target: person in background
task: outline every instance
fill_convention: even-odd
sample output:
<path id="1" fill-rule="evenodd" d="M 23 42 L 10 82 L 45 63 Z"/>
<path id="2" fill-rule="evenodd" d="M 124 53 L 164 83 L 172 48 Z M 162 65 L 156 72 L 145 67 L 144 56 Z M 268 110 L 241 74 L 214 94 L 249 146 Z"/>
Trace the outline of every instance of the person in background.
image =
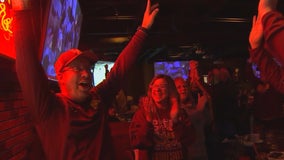
<path id="1" fill-rule="evenodd" d="M 284 92 L 284 72 L 283 68 L 284 62 L 284 47 L 283 43 L 284 39 L 284 17 L 281 13 L 276 10 L 278 0 L 260 0 L 258 6 L 258 15 L 253 17 L 252 27 L 249 36 L 249 42 L 250 46 L 249 50 L 250 54 L 250 62 L 256 63 L 261 73 L 261 77 L 262 81 L 270 83 L 272 87 L 279 91 L 283 94 Z"/>
<path id="2" fill-rule="evenodd" d="M 109 72 L 108 65 L 109 64 L 105 64 L 104 66 L 105 70 L 105 78 L 107 78 Z"/>
<path id="3" fill-rule="evenodd" d="M 209 93 L 202 83 L 201 84 L 199 72 L 198 70 L 199 62 L 195 60 L 190 60 L 189 63 L 189 68 L 190 68 L 188 76 L 189 85 L 191 93 L 196 101 L 197 101 L 198 94 L 202 94 L 208 96 L 206 97 L 210 97 L 210 95 Z"/>
<path id="4" fill-rule="evenodd" d="M 127 121 L 129 112 L 130 110 L 130 97 L 132 96 L 127 96 L 124 91 L 123 89 L 120 89 L 116 95 L 114 97 L 114 101 L 113 99 L 112 105 L 109 109 L 110 120 L 113 121 Z"/>
<path id="5" fill-rule="evenodd" d="M 190 144 L 188 147 L 188 159 L 191 160 L 206 160 L 208 159 L 207 154 L 205 140 L 205 128 L 211 123 L 212 119 L 210 116 L 211 111 L 210 110 L 211 108 L 206 105 L 209 99 L 209 97 L 205 94 L 202 96 L 198 98 L 198 102 L 195 102 L 195 101 L 190 92 L 189 85 L 189 83 L 181 77 L 178 77 L 174 79 L 174 81 L 180 98 L 181 108 L 185 110 L 192 123 L 192 124 L 196 131 L 194 143 Z"/>
<path id="6" fill-rule="evenodd" d="M 140 98 L 140 108 L 135 113 L 132 119 L 129 129 L 130 139 L 131 145 L 134 150 L 136 160 L 187 160 L 187 153 L 186 147 L 193 141 L 195 133 L 194 129 L 193 129 L 189 118 L 180 110 L 179 96 L 172 78 L 166 75 L 157 75 L 152 80 L 149 86 L 147 96 Z"/>
<path id="7" fill-rule="evenodd" d="M 215 85 L 219 83 L 219 75 L 220 73 L 219 68 L 215 67 L 211 69 L 210 69 L 207 74 L 208 74 L 207 81 L 207 83 L 205 85 L 207 92 L 208 90 L 209 95 L 212 95 L 213 93 L 213 89 Z"/>
<path id="8" fill-rule="evenodd" d="M 92 75 L 91 70 L 93 63 L 97 61 L 96 57 L 93 53 L 87 52 L 83 52 L 77 49 L 71 49 L 61 54 L 54 65 L 61 92 L 57 93 L 52 92 L 48 85 L 48 80 L 37 56 L 37 48 L 34 44 L 34 36 L 31 30 L 32 23 L 31 20 L 33 15 L 32 12 L 33 8 L 17 6 L 17 4 L 24 4 L 32 1 L 19 1 L 15 0 L 14 11 L 15 26 L 17 26 L 14 31 L 15 38 L 16 62 L 16 69 L 20 84 L 22 88 L 23 94 L 34 120 L 35 127 L 43 148 L 44 156 L 39 159 L 58 160 L 113 160 L 112 151 L 111 139 L 106 119 L 108 112 L 106 105 L 113 96 L 118 92 L 126 74 L 134 64 L 142 49 L 148 35 L 147 31 L 150 29 L 159 10 L 158 6 L 152 10 L 150 0 L 148 0 L 142 24 L 137 30 L 128 44 L 124 49 L 117 59 L 114 66 L 104 81 L 95 87 L 92 86 Z"/>
<path id="9" fill-rule="evenodd" d="M 213 88 L 212 97 L 212 101 L 214 109 L 214 117 L 217 133 L 221 139 L 230 138 L 234 138 L 235 134 L 239 133 L 238 132 L 238 88 L 235 82 L 232 80 L 231 75 L 227 67 L 221 67 L 219 70 L 219 78 L 218 76 L 219 82 Z"/>

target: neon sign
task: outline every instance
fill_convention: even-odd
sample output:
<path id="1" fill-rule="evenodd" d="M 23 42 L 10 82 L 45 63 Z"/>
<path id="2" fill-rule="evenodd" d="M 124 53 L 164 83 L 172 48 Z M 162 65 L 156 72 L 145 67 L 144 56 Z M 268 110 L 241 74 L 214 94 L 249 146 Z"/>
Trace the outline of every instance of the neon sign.
<path id="1" fill-rule="evenodd" d="M 15 49 L 14 38 L 13 33 L 14 20 L 15 22 L 13 15 L 11 11 L 12 7 L 12 0 L 0 0 L 0 58 L 5 57 L 11 58 L 14 59 L 16 58 Z"/>
<path id="2" fill-rule="evenodd" d="M 8 16 L 8 11 L 7 6 L 10 5 L 11 5 L 11 1 L 9 0 L 6 1 L 6 4 L 5 1 L 6 0 L 0 0 L 0 29 L 4 31 L 7 34 L 4 34 L 4 38 L 7 40 L 8 40 L 12 37 L 12 33 L 13 33 L 11 29 L 13 18 Z"/>

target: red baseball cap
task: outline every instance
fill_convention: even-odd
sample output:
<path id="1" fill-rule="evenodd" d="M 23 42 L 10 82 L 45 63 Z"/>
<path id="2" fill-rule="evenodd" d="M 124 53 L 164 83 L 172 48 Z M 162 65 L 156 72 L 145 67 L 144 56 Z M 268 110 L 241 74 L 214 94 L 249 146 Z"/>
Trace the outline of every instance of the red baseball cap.
<path id="1" fill-rule="evenodd" d="M 98 61 L 98 57 L 95 53 L 90 50 L 85 51 L 81 51 L 78 49 L 69 49 L 61 54 L 57 59 L 54 65 L 55 70 L 56 74 L 60 73 L 63 69 L 65 67 L 77 58 L 83 56 L 87 58 L 91 63 L 94 63 Z"/>

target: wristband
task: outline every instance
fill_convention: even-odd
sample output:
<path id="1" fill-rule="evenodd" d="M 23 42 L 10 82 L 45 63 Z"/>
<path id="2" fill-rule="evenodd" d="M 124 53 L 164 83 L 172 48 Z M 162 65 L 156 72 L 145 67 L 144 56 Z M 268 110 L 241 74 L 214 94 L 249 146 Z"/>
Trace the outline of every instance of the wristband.
<path id="1" fill-rule="evenodd" d="M 148 34 L 149 33 L 149 29 L 148 29 L 144 27 L 140 26 L 136 29 L 139 30 L 140 30 Z"/>

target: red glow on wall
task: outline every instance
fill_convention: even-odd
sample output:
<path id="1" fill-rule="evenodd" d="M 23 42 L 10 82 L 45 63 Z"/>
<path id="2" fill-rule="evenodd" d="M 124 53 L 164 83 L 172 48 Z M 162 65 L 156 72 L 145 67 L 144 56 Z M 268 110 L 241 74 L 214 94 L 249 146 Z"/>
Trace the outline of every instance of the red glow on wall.
<path id="1" fill-rule="evenodd" d="M 6 9 L 6 5 L 3 3 L 0 4 L 0 8 L 1 24 L 1 29 L 11 34 L 12 33 L 11 28 L 11 26 L 13 19 L 12 17 L 8 17 L 7 14 L 8 10 Z"/>
<path id="2" fill-rule="evenodd" d="M 12 25 L 13 19 L 11 12 L 10 13 L 11 7 L 11 1 L 9 0 L 0 0 L 0 54 L 11 58 L 15 58 L 14 42 L 13 37 Z"/>

